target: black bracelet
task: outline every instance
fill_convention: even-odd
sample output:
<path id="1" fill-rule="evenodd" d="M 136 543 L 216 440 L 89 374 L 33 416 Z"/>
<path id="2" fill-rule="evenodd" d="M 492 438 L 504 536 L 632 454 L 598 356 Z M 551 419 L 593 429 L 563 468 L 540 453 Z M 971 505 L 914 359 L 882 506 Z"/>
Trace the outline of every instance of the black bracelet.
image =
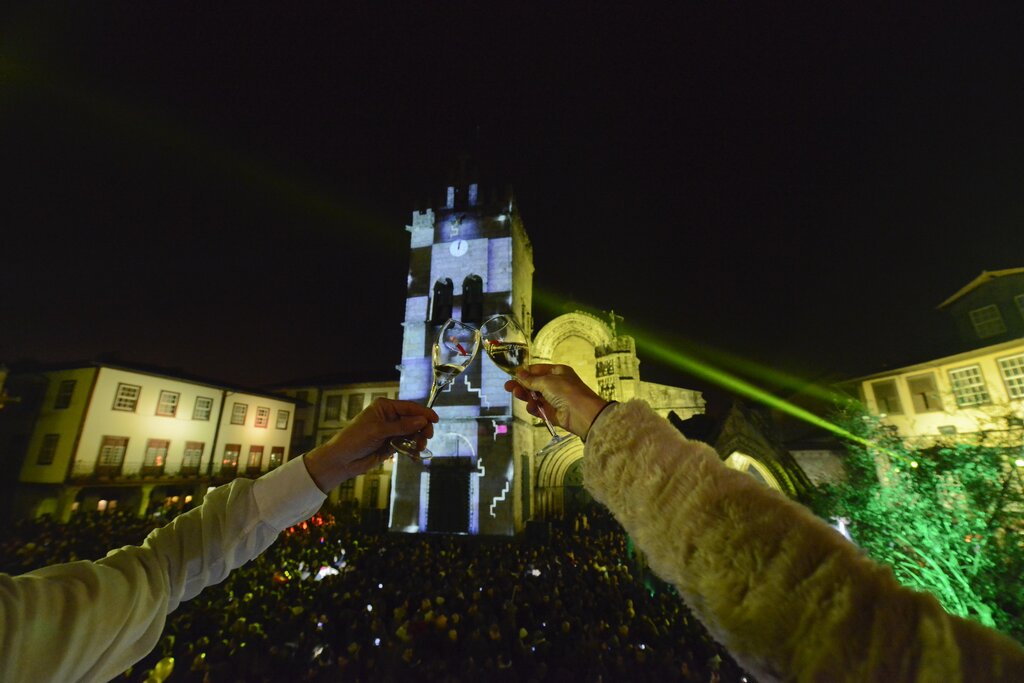
<path id="1" fill-rule="evenodd" d="M 598 412 L 592 420 L 586 434 L 588 437 L 590 432 L 597 420 L 609 406 L 613 405 L 618 403 L 618 401 L 612 400 L 605 404 Z M 586 437 L 583 438 L 584 444 L 586 441 Z"/>

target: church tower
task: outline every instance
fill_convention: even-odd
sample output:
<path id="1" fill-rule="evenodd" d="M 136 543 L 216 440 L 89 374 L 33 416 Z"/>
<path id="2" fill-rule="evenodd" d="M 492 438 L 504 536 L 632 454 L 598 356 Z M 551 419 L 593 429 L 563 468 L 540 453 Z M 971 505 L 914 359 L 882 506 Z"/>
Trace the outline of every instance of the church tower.
<path id="1" fill-rule="evenodd" d="M 521 530 L 529 511 L 531 418 L 503 387 L 508 377 L 481 352 L 471 366 L 437 397 L 434 407 L 440 418 L 429 446 L 435 457 L 426 463 L 414 463 L 405 456 L 397 455 L 391 497 L 390 529 L 394 531 L 510 535 Z M 510 192 L 484 199 L 476 182 L 448 186 L 440 207 L 413 212 L 410 233 L 410 265 L 408 274 L 399 398 L 425 403 L 432 382 L 431 351 L 441 325 L 450 317 L 478 326 L 489 316 L 510 312 L 529 333 L 531 326 L 533 252 Z"/>

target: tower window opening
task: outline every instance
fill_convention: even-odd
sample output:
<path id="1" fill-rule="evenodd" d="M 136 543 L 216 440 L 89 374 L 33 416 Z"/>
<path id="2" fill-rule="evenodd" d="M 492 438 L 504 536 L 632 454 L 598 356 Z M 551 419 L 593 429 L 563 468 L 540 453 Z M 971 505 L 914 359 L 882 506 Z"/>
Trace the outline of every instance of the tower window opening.
<path id="1" fill-rule="evenodd" d="M 436 282 L 434 286 L 433 293 L 430 322 L 433 324 L 441 324 L 452 317 L 453 307 L 453 282 L 448 278 Z"/>
<path id="2" fill-rule="evenodd" d="M 483 286 L 481 277 L 474 274 L 466 277 L 462 286 L 462 320 L 467 323 L 480 324 L 483 322 Z"/>

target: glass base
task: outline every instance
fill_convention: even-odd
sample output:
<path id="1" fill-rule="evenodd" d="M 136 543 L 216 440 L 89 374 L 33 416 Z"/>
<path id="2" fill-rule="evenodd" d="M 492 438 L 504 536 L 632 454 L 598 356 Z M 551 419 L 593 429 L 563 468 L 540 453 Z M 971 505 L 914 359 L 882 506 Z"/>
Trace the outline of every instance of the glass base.
<path id="1" fill-rule="evenodd" d="M 406 456 L 415 462 L 419 462 L 431 459 L 433 454 L 427 447 L 419 451 L 417 442 L 413 439 L 397 437 L 389 440 L 389 446 L 398 453 Z"/>

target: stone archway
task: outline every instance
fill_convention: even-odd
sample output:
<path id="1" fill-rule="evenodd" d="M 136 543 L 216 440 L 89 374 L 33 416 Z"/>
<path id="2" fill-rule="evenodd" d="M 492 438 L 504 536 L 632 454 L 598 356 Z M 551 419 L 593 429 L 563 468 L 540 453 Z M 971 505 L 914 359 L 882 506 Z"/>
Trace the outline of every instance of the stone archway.
<path id="1" fill-rule="evenodd" d="M 574 311 L 557 317 L 541 328 L 534 337 L 531 354 L 534 362 L 571 365 L 585 382 L 593 389 L 597 390 L 595 347 L 612 343 L 614 337 L 608 324 L 595 316 L 581 311 Z"/>
<path id="2" fill-rule="evenodd" d="M 581 488 L 580 471 L 584 448 L 583 442 L 577 438 L 572 438 L 557 446 L 543 456 L 538 466 L 536 479 L 537 515 L 540 519 L 564 516 L 566 507 L 566 489 Z"/>
<path id="3" fill-rule="evenodd" d="M 775 476 L 768 467 L 756 459 L 739 451 L 734 451 L 729 457 L 725 459 L 724 464 L 732 469 L 750 474 L 770 488 L 781 492 L 785 494 L 786 491 Z"/>

